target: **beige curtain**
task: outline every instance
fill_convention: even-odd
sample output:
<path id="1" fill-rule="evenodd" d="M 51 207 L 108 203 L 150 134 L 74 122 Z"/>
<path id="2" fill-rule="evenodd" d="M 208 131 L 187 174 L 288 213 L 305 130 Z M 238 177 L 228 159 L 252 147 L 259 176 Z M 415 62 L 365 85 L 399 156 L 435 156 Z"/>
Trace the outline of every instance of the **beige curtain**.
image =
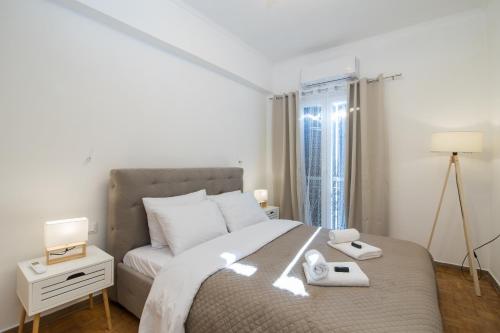
<path id="1" fill-rule="evenodd" d="M 291 93 L 273 97 L 272 104 L 272 162 L 273 184 L 273 198 L 274 204 L 280 207 L 280 218 L 296 220 L 302 221 L 302 216 L 299 173 L 299 155 L 300 157 L 298 137 L 299 132 L 297 119 L 298 113 L 298 93 L 294 92 Z"/>
<path id="2" fill-rule="evenodd" d="M 376 80 L 369 82 L 366 78 L 349 84 L 347 137 L 345 184 L 346 220 L 349 228 L 356 228 L 362 232 L 383 235 L 387 235 L 389 230 L 388 221 L 388 164 L 386 122 L 384 111 L 384 86 L 383 77 L 379 76 Z"/>

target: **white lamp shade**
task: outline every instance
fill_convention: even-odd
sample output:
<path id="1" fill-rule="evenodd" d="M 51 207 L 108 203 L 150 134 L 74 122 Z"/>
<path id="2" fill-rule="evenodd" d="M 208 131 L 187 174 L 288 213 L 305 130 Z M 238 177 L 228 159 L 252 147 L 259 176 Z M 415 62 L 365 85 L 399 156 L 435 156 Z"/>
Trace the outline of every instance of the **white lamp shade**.
<path id="1" fill-rule="evenodd" d="M 433 133 L 432 138 L 431 151 L 436 152 L 466 152 L 473 153 L 482 152 L 483 138 L 483 132 L 441 132 L 439 133 Z"/>
<path id="2" fill-rule="evenodd" d="M 46 222 L 44 231 L 46 248 L 50 248 L 68 245 L 77 243 L 86 242 L 88 241 L 88 219 L 84 217 L 80 218 L 76 218 Z"/>
<path id="3" fill-rule="evenodd" d="M 258 189 L 254 191 L 254 196 L 259 203 L 263 202 L 267 202 L 268 200 L 268 190 L 266 189 Z"/>

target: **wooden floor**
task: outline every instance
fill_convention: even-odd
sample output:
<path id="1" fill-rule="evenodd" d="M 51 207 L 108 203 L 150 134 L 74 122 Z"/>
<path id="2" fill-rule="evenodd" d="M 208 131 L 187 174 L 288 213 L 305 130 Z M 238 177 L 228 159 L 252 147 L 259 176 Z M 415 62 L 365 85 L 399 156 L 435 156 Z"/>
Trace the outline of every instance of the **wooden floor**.
<path id="1" fill-rule="evenodd" d="M 441 266 L 437 266 L 437 278 L 439 290 L 440 306 L 445 332 L 500 332 L 500 295 L 486 275 L 480 281 L 482 296 L 480 297 L 475 296 L 472 281 L 468 271 L 461 272 L 457 267 Z"/>
<path id="2" fill-rule="evenodd" d="M 437 266 L 437 278 L 439 290 L 440 304 L 445 332 L 500 332 L 500 295 L 485 276 L 480 282 L 483 297 L 475 297 L 469 274 L 461 273 L 456 267 Z M 96 301 L 93 309 L 86 308 L 82 309 L 82 305 L 73 307 L 72 310 L 42 318 L 40 329 L 40 333 L 83 333 L 106 332 L 106 321 L 102 302 Z M 114 333 L 135 333 L 138 329 L 138 320 L 119 305 L 111 304 L 111 313 Z M 30 332 L 31 326 L 27 325 L 24 332 Z M 11 330 L 12 333 L 17 330 Z"/>

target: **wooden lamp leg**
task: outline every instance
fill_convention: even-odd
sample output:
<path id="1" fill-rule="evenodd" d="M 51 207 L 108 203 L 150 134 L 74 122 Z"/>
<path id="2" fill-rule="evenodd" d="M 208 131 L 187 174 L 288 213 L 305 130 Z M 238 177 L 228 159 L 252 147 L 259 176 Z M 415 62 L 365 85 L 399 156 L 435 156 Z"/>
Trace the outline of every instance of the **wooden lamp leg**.
<path id="1" fill-rule="evenodd" d="M 109 331 L 113 330 L 112 329 L 112 325 L 110 311 L 109 304 L 108 293 L 107 289 L 103 289 L 102 291 L 103 297 L 104 306 L 105 310 L 108 328 Z"/>
<path id="2" fill-rule="evenodd" d="M 460 203 L 461 212 L 463 224 L 463 228 L 466 244 L 468 255 L 469 270 L 470 270 L 473 280 L 474 284 L 475 292 L 477 296 L 481 296 L 481 292 L 474 260 L 474 253 L 469 236 L 469 231 L 468 220 L 465 207 L 464 195 L 463 186 L 461 175 L 461 170 L 458 155 L 453 155 L 454 160 L 457 178 L 457 186 Z"/>
<path id="3" fill-rule="evenodd" d="M 445 179 L 440 198 L 435 217 L 431 233 L 429 239 L 427 247 L 427 250 L 431 249 L 430 248 L 433 237 L 439 216 L 442 205 L 443 200 L 446 190 L 450 173 L 452 165 L 454 161 L 453 157 L 450 157 L 450 159 Z"/>

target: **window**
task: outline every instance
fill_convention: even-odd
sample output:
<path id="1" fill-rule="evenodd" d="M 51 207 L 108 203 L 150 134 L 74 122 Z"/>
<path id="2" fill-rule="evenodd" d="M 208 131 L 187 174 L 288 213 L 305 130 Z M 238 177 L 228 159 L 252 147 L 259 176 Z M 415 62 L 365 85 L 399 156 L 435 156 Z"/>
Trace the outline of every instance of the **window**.
<path id="1" fill-rule="evenodd" d="M 301 129 L 303 165 L 303 184 L 306 222 L 315 226 L 320 226 L 331 229 L 342 229 L 346 227 L 345 222 L 344 182 L 345 146 L 347 99 L 346 84 L 307 91 L 303 91 L 301 95 Z"/>

